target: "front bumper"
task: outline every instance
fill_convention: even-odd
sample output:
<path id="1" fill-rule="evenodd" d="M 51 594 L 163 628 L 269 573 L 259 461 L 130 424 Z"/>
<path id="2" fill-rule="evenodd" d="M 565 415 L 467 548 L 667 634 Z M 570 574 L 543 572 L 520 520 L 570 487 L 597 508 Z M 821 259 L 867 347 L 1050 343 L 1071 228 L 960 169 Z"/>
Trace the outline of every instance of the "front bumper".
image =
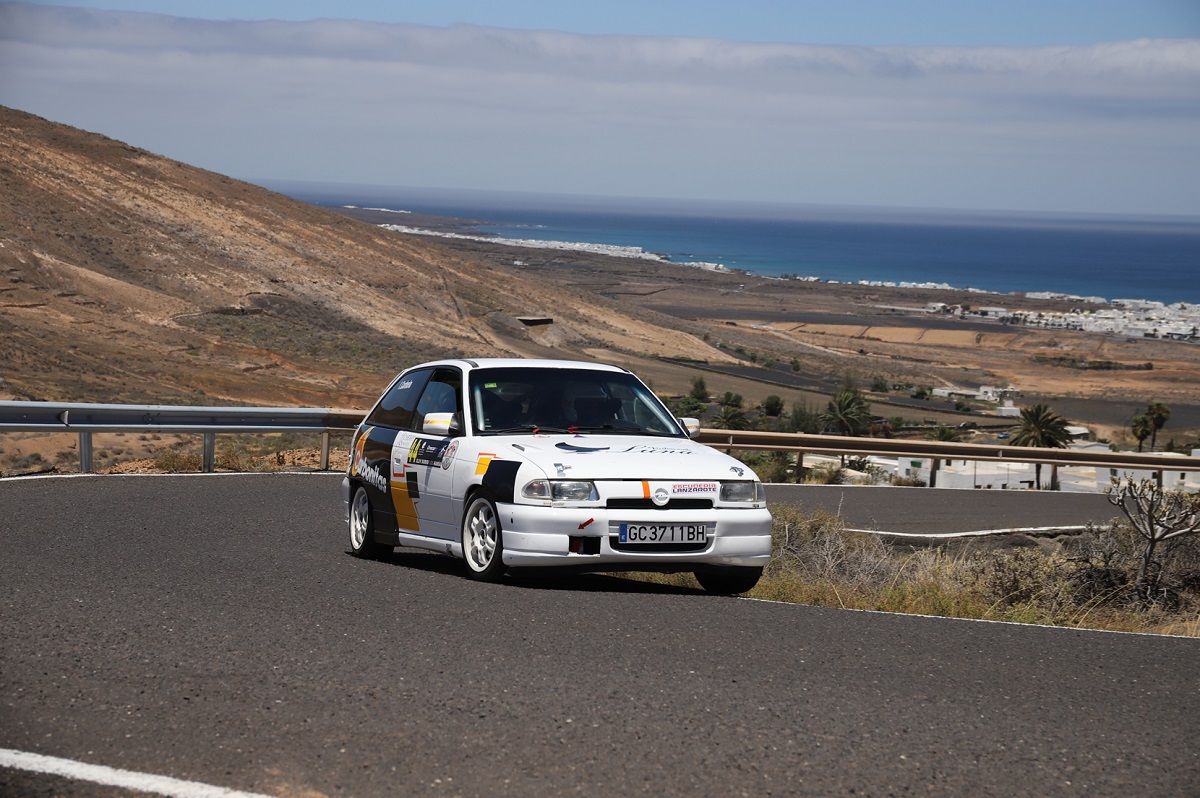
<path id="1" fill-rule="evenodd" d="M 532 505 L 502 503 L 497 505 L 503 532 L 503 563 L 511 567 L 569 567 L 598 570 L 643 567 L 648 570 L 687 570 L 692 566 L 766 566 L 771 554 L 771 515 L 767 509 L 643 510 L 612 510 L 605 508 L 561 508 Z M 694 551 L 619 551 L 610 542 L 609 522 L 704 523 L 711 527 L 704 548 Z M 570 550 L 571 537 L 599 537 L 599 552 L 593 554 L 575 553 Z"/>

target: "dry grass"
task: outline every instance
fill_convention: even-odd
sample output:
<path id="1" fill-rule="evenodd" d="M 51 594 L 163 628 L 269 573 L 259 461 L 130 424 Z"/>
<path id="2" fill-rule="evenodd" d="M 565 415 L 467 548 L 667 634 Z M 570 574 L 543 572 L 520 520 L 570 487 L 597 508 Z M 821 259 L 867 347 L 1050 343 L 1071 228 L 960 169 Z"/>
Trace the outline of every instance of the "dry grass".
<path id="1" fill-rule="evenodd" d="M 823 513 L 805 515 L 793 508 L 774 509 L 775 556 L 760 582 L 748 595 L 756 598 L 829 607 L 1113 630 L 1200 636 L 1200 594 L 1196 593 L 1187 556 L 1179 561 L 1178 587 L 1170 601 L 1146 609 L 1130 599 L 1132 575 L 1112 554 L 1123 550 L 1122 528 L 1098 528 L 1057 550 L 1035 547 L 953 554 L 942 548 L 900 550 L 873 536 L 847 531 L 839 518 Z M 639 579 L 678 586 L 699 587 L 691 574 L 638 574 Z"/>

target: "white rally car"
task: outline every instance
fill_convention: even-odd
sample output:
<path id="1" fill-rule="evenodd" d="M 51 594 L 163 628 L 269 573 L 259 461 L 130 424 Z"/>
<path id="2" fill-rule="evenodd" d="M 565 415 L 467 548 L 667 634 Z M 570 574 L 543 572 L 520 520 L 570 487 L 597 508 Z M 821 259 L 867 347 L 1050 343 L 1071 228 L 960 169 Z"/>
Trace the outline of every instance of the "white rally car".
<path id="1" fill-rule="evenodd" d="M 698 425 L 696 419 L 676 419 L 640 380 L 623 368 L 582 362 L 508 359 L 464 359 L 426 363 L 403 372 L 389 386 L 354 434 L 347 477 L 342 482 L 352 552 L 364 556 L 378 555 L 400 545 L 439 551 L 464 559 L 471 577 L 495 581 L 511 568 L 551 566 L 590 570 L 693 571 L 707 591 L 741 593 L 755 585 L 771 552 L 771 519 L 761 482 L 743 463 L 689 438 Z"/>

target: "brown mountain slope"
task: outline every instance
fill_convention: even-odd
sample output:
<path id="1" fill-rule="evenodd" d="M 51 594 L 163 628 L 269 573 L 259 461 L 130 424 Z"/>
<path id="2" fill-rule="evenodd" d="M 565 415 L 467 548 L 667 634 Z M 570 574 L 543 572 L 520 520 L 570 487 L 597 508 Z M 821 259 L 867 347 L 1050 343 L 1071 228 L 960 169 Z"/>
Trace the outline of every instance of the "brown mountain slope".
<path id="1" fill-rule="evenodd" d="M 721 361 L 725 356 L 694 337 L 656 324 L 652 314 L 631 315 L 611 302 L 525 276 L 519 270 L 483 262 L 426 240 L 402 236 L 96 135 L 0 106 L 0 379 L 0 397 L 87 401 L 181 401 L 363 405 L 373 399 L 386 377 L 419 360 L 458 353 L 573 357 L 585 349 L 620 360 L 622 353 L 704 356 Z M 525 329 L 514 317 L 528 313 L 555 317 L 552 326 Z"/>

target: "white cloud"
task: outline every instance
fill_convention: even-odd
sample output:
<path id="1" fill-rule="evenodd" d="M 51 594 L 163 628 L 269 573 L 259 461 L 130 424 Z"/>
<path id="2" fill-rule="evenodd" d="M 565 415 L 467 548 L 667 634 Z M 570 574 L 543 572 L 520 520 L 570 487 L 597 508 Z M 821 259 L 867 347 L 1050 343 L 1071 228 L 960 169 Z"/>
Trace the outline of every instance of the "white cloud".
<path id="1" fill-rule="evenodd" d="M 241 176 L 533 190 L 850 203 L 1200 213 L 1195 187 L 1200 169 L 1200 40 L 1140 40 L 1083 47 L 1005 48 L 876 48 L 753 44 L 701 39 L 595 36 L 458 26 L 443 28 L 351 22 L 211 22 L 138 14 L 0 4 L 0 102 L 113 135 L 163 153 Z"/>

